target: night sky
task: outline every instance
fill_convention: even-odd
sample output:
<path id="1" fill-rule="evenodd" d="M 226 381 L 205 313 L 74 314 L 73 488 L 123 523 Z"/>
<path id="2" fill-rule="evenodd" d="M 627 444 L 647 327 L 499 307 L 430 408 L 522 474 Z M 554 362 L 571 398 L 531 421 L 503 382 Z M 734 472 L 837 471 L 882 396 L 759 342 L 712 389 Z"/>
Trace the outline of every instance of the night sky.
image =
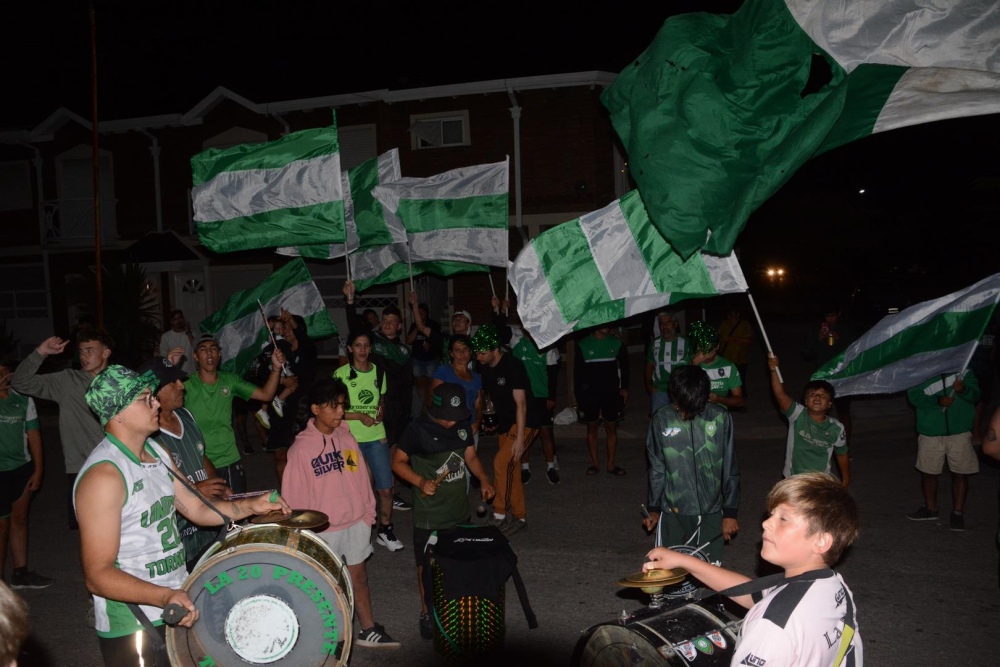
<path id="1" fill-rule="evenodd" d="M 618 72 L 646 47 L 669 12 L 735 10 L 739 0 L 679 1 L 610 6 L 602 12 L 581 4 L 572 10 L 528 4 L 498 5 L 501 15 L 485 17 L 491 6 L 455 2 L 411 3 L 369 2 L 364 8 L 338 3 L 190 1 L 153 2 L 96 2 L 99 112 L 102 120 L 186 111 L 220 84 L 258 103 L 386 88 L 406 88 L 502 78 L 597 70 Z M 752 283 L 766 265 L 783 264 L 794 276 L 774 298 L 792 298 L 790 283 L 808 291 L 818 284 L 848 293 L 858 281 L 896 275 L 922 295 L 935 296 L 1000 270 L 1000 115 L 935 123 L 868 138 L 812 160 L 786 186 L 751 217 L 739 243 L 742 264 Z M 0 110 L 0 128 L 30 127 L 61 106 L 90 117 L 90 55 L 88 3 L 39 1 L 5 9 L 8 29 L 0 48 L 5 66 L 5 103 Z"/>

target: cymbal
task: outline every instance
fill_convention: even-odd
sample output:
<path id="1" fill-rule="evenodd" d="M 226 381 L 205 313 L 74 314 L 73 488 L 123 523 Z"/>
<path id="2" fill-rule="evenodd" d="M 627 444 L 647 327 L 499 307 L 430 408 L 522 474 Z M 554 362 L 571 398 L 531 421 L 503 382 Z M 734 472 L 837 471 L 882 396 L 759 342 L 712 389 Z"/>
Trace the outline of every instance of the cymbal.
<path id="1" fill-rule="evenodd" d="M 633 573 L 618 581 L 618 585 L 625 587 L 636 588 L 647 588 L 660 587 L 681 582 L 688 575 L 688 571 L 682 568 L 676 568 L 671 570 L 657 569 L 651 570 L 647 572 L 641 571 Z"/>
<path id="2" fill-rule="evenodd" d="M 253 524 L 273 524 L 285 527 L 305 529 L 317 528 L 328 523 L 328 516 L 324 513 L 313 510 L 295 509 L 289 514 L 285 514 L 278 510 L 252 517 L 249 522 Z"/>

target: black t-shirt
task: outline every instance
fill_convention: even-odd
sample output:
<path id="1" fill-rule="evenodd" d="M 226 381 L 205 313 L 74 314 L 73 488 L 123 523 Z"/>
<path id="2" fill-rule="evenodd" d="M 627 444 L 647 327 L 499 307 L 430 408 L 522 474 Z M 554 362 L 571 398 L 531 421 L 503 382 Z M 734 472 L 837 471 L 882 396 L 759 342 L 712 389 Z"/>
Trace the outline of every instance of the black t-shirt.
<path id="1" fill-rule="evenodd" d="M 430 333 L 427 337 L 422 332 L 417 332 L 415 340 L 411 347 L 411 354 L 413 359 L 421 361 L 436 361 L 440 360 L 441 354 L 441 341 L 440 326 L 436 321 L 429 320 L 425 322 L 426 326 L 430 328 Z M 415 330 L 416 324 L 410 326 L 410 333 Z"/>
<path id="2" fill-rule="evenodd" d="M 508 431 L 516 422 L 516 404 L 513 397 L 513 389 L 524 389 L 527 401 L 532 398 L 528 376 L 522 362 L 510 353 L 504 353 L 496 366 L 480 365 L 484 388 L 488 392 L 496 412 L 499 432 L 503 433 Z"/>

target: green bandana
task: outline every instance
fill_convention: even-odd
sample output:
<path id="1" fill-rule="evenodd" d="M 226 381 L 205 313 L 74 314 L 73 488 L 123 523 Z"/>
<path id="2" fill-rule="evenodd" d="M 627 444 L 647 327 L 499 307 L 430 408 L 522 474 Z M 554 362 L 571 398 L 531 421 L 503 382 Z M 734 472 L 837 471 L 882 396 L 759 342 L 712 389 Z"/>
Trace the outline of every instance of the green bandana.
<path id="1" fill-rule="evenodd" d="M 112 365 L 97 375 L 92 381 L 85 395 L 86 403 L 98 417 L 101 424 L 106 424 L 115 416 L 124 410 L 146 389 L 155 390 L 158 382 L 152 373 L 139 374 L 121 365 Z"/>
<path id="2" fill-rule="evenodd" d="M 715 348 L 718 344 L 718 332 L 704 322 L 700 321 L 696 321 L 690 325 L 687 338 L 694 342 L 697 351 L 701 353 L 706 353 Z"/>
<path id="3" fill-rule="evenodd" d="M 471 340 L 472 344 L 472 350 L 474 353 L 491 351 L 500 347 L 499 336 L 496 327 L 492 324 L 485 324 L 480 326 Z"/>

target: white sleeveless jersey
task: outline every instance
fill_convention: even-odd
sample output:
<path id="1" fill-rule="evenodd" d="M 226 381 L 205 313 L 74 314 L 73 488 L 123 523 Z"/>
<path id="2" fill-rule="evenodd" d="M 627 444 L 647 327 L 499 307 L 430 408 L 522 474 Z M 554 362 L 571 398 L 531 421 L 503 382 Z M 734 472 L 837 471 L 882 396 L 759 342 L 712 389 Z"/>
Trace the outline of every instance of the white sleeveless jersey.
<path id="1" fill-rule="evenodd" d="M 123 571 L 143 581 L 174 589 L 180 588 L 187 577 L 185 552 L 178 531 L 175 513 L 173 475 L 169 467 L 170 455 L 157 443 L 147 439 L 146 450 L 156 459 L 156 463 L 143 463 L 113 436 L 107 435 L 87 458 L 77 479 L 77 485 L 91 467 L 101 462 L 109 462 L 121 472 L 127 497 L 121 511 L 121 534 L 116 566 Z M 129 635 L 143 629 L 126 604 L 94 595 L 96 629 L 99 636 L 111 638 Z M 140 604 L 141 609 L 155 625 L 161 625 L 162 609 Z M 74 488 L 74 506 L 76 501 L 76 488 Z"/>

